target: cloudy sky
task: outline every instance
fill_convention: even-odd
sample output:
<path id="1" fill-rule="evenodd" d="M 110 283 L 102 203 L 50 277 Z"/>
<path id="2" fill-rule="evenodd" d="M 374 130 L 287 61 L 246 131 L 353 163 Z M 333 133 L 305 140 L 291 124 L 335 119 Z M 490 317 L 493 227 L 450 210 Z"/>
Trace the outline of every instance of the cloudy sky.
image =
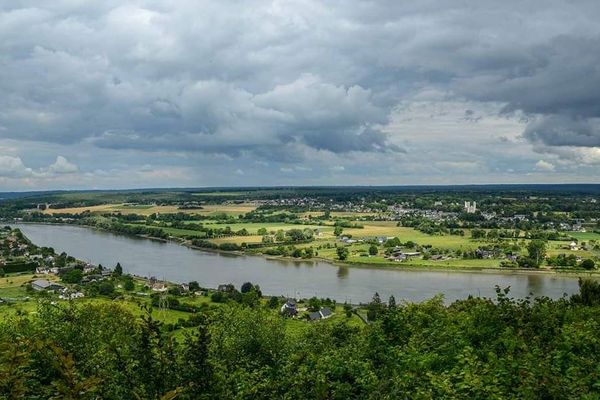
<path id="1" fill-rule="evenodd" d="M 56 0 L 49 2 L 12 0 L 0 2 L 0 190 L 262 185 L 303 185 L 600 182 L 600 2 L 539 0 L 424 1 L 186 1 Z"/>

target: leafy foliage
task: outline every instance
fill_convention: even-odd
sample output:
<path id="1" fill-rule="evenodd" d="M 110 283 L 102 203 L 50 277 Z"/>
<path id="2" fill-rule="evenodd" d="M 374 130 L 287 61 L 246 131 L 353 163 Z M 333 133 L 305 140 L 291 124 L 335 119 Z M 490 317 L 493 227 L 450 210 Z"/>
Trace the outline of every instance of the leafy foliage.
<path id="1" fill-rule="evenodd" d="M 231 302 L 207 314 L 199 314 L 197 327 L 186 330 L 178 340 L 160 323 L 147 314 L 137 318 L 116 304 L 56 305 L 42 301 L 36 314 L 13 317 L 0 324 L 0 398 L 131 399 L 207 399 L 220 398 L 251 399 L 294 398 L 319 399 L 405 399 L 462 398 L 485 399 L 525 398 L 597 398 L 600 393 L 600 336 L 600 285 L 593 281 L 580 281 L 581 293 L 569 299 L 552 300 L 547 298 L 512 300 L 506 290 L 497 289 L 497 299 L 468 298 L 446 306 L 440 297 L 418 304 L 396 304 L 391 298 L 387 306 L 376 295 L 370 307 L 370 323 L 361 327 L 350 324 L 346 318 L 308 325 L 301 331 L 288 331 L 282 318 L 266 306 L 253 307 Z"/>

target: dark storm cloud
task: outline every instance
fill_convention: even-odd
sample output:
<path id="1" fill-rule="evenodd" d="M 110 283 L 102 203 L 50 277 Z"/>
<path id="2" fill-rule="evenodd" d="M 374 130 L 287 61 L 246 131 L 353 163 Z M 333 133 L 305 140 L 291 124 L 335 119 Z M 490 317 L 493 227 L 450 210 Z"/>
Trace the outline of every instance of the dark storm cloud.
<path id="1" fill-rule="evenodd" d="M 534 142 L 539 142 L 548 146 L 569 146 L 592 147 L 600 147 L 600 118 L 588 118 L 558 115 L 544 117 L 529 124 L 524 133 L 524 137 Z"/>
<path id="2" fill-rule="evenodd" d="M 434 1 L 413 2 L 381 1 L 329 2 L 297 1 L 284 2 L 120 1 L 89 2 L 56 1 L 46 4 L 30 1 L 13 1 L 0 4 L 0 138 L 68 144 L 86 143 L 107 149 L 132 149 L 148 152 L 167 150 L 193 153 L 252 154 L 258 158 L 299 160 L 298 146 L 340 154 L 351 152 L 394 153 L 403 152 L 382 129 L 396 106 L 427 87 L 460 99 L 504 104 L 506 114 L 517 110 L 533 117 L 523 137 L 550 146 L 598 146 L 598 124 L 595 118 L 600 118 L 600 25 L 600 4 L 596 1 L 482 1 L 469 4 Z M 469 123 L 478 121 L 479 116 L 469 109 L 463 118 Z"/>
<path id="3" fill-rule="evenodd" d="M 594 89 L 600 86 L 600 70 L 596 67 L 600 62 L 600 52 L 594 50 L 600 48 L 600 37 L 591 38 L 562 36 L 551 40 L 546 44 L 530 47 L 531 59 L 498 74 L 468 78 L 464 78 L 457 82 L 456 88 L 471 98 L 487 101 L 500 101 L 507 102 L 506 111 L 518 110 L 538 114 L 565 114 L 587 118 L 600 116 L 600 91 Z"/>

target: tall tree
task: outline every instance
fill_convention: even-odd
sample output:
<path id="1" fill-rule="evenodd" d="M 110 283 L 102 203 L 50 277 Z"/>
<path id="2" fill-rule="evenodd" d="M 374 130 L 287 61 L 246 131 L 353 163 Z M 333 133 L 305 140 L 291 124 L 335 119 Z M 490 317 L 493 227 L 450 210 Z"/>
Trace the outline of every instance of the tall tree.
<path id="1" fill-rule="evenodd" d="M 121 276 L 123 273 L 123 269 L 119 262 L 118 262 L 115 267 L 114 270 L 114 274 L 117 276 Z"/>
<path id="2" fill-rule="evenodd" d="M 388 302 L 388 306 L 391 310 L 392 309 L 396 307 L 396 301 L 394 296 L 392 295 L 390 295 Z"/>
<path id="3" fill-rule="evenodd" d="M 349 249 L 343 246 L 341 246 L 336 249 L 336 252 L 339 260 L 343 261 L 347 259 L 349 255 Z"/>
<path id="4" fill-rule="evenodd" d="M 529 258 L 533 260 L 537 266 L 541 265 L 541 264 L 545 257 L 547 249 L 547 245 L 545 241 L 541 240 L 533 240 L 528 243 L 527 248 Z"/>

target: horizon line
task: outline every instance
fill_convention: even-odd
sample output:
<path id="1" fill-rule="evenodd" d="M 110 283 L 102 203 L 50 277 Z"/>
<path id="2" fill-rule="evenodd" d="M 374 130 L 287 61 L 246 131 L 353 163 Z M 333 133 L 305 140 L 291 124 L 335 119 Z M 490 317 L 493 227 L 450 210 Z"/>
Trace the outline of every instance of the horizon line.
<path id="1" fill-rule="evenodd" d="M 120 188 L 61 189 L 20 190 L 16 190 L 0 191 L 0 193 L 17 193 L 21 194 L 34 193 L 75 192 L 115 192 L 168 190 L 179 191 L 185 191 L 200 190 L 204 191 L 213 190 L 227 190 L 244 189 L 248 190 L 265 189 L 271 190 L 282 189 L 287 189 L 336 188 L 342 189 L 353 188 L 425 188 L 429 187 L 434 188 L 486 187 L 545 187 L 568 186 L 600 186 L 600 183 L 476 183 L 472 184 L 401 184 L 379 185 L 272 185 L 224 186 L 189 186 L 183 187 L 179 186 L 171 187 L 167 186 L 161 187 Z"/>

